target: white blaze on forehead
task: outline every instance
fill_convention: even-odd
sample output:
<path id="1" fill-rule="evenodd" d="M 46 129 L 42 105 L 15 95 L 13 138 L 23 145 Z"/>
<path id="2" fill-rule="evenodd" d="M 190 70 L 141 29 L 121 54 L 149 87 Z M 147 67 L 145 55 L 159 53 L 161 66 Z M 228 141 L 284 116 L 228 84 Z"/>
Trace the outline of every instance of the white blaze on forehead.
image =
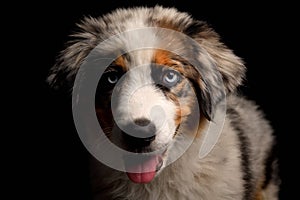
<path id="1" fill-rule="evenodd" d="M 147 69 L 141 74 L 144 78 L 145 80 L 145 81 L 149 79 L 150 75 L 151 75 L 150 70 L 149 64 L 152 62 L 155 50 L 151 49 L 144 49 L 142 50 L 138 50 L 127 53 L 127 54 L 130 58 L 130 62 L 128 62 L 128 66 L 127 66 L 129 70 L 133 68 L 139 67 L 143 65 L 148 65 Z M 145 77 L 143 76 L 147 76 L 148 77 Z M 135 76 L 134 74 L 133 76 Z"/>
<path id="2" fill-rule="evenodd" d="M 159 37 L 155 34 L 155 30 L 151 29 L 138 29 L 134 30 L 131 30 L 122 35 L 121 41 L 122 40 L 124 44 L 122 48 L 130 55 L 131 62 L 129 67 L 134 67 L 143 64 L 150 64 L 153 57 L 153 52 L 154 52 L 153 48 L 159 46 L 156 44 L 160 43 L 160 41 Z"/>

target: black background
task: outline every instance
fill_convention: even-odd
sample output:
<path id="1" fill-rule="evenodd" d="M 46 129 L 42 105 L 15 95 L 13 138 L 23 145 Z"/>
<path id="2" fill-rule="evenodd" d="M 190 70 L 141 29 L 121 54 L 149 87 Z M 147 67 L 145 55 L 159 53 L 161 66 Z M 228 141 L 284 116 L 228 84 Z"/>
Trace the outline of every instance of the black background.
<path id="1" fill-rule="evenodd" d="M 20 9 L 18 21 L 12 20 L 8 26 L 13 28 L 12 35 L 17 42 L 25 42 L 21 49 L 21 56 L 11 61 L 23 63 L 13 72 L 19 72 L 17 77 L 27 82 L 19 81 L 16 87 L 18 96 L 17 105 L 23 109 L 22 115 L 16 115 L 23 123 L 15 126 L 22 129 L 20 140 L 25 146 L 19 154 L 13 156 L 13 160 L 17 162 L 13 172 L 21 176 L 11 179 L 14 192 L 10 195 L 30 195 L 31 198 L 44 199 L 90 199 L 89 192 L 87 164 L 87 153 L 80 141 L 73 125 L 70 93 L 63 91 L 55 91 L 49 88 L 45 81 L 49 70 L 54 64 L 57 56 L 69 39 L 69 35 L 76 30 L 76 24 L 85 16 L 97 17 L 119 7 L 146 6 L 160 5 L 177 7 L 181 11 L 189 12 L 194 18 L 207 21 L 221 36 L 223 42 L 244 60 L 248 69 L 247 76 L 244 86 L 240 88 L 241 93 L 256 101 L 264 112 L 274 128 L 278 141 L 278 152 L 280 160 L 280 174 L 282 181 L 280 199 L 286 199 L 291 196 L 293 186 L 291 181 L 295 178 L 292 166 L 297 158 L 297 145 L 292 145 L 293 138 L 296 132 L 291 128 L 298 124 L 291 115 L 296 109 L 296 101 L 295 94 L 297 90 L 291 88 L 297 85 L 295 66 L 292 62 L 295 54 L 289 46 L 296 46 L 293 27 L 297 25 L 291 21 L 295 19 L 293 11 L 285 5 L 278 3 L 264 5 L 244 2 L 236 3 L 228 3 L 180 1 L 109 1 L 104 3 L 100 1 L 64 2 L 41 2 L 33 4 L 25 3 L 13 5 Z M 30 138 L 30 142 L 25 142 L 21 140 Z M 18 26 L 21 20 L 22 26 Z M 24 174 L 25 178 L 19 178 Z"/>

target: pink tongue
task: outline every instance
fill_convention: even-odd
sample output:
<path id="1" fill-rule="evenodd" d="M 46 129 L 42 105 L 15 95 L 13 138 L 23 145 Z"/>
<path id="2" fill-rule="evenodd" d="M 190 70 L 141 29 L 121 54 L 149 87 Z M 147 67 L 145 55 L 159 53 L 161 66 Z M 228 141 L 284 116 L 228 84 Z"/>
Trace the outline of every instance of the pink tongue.
<path id="1" fill-rule="evenodd" d="M 135 182 L 136 183 L 148 183 L 152 181 L 155 176 L 156 172 L 156 167 L 158 164 L 158 156 L 153 156 L 141 163 L 139 163 L 133 166 L 126 166 L 127 175 L 131 181 Z"/>

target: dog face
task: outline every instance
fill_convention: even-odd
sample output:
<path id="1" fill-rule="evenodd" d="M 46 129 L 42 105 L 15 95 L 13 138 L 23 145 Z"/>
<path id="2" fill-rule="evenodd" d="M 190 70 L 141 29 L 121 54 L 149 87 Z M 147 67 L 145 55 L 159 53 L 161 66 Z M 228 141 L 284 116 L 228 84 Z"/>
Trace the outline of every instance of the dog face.
<path id="1" fill-rule="evenodd" d="M 151 155 L 143 156 L 132 160 L 129 158 L 125 159 L 126 170 L 130 179 L 136 182 L 146 182 L 150 181 L 154 174 L 150 170 L 158 172 L 166 166 L 167 160 L 171 158 L 169 152 L 174 141 L 184 139 L 183 135 L 193 138 L 197 134 L 197 130 L 199 123 L 199 106 L 193 84 L 199 85 L 196 80 L 201 80 L 197 71 L 190 63 L 174 53 L 159 49 L 146 49 L 129 52 L 118 57 L 105 71 L 99 82 L 95 99 L 97 115 L 101 126 L 109 139 L 115 144 L 121 148 L 131 152 L 140 153 L 152 153 Z M 203 117 L 202 121 L 207 118 Z"/>
<path id="2" fill-rule="evenodd" d="M 99 19 L 87 18 L 78 26 L 83 30 L 74 35 L 77 39 L 63 52 L 57 64 L 52 70 L 48 80 L 54 87 L 73 82 L 80 65 L 84 62 L 90 52 L 102 42 L 111 37 L 126 32 L 126 37 L 119 38 L 116 42 L 100 48 L 116 58 L 105 70 L 98 84 L 95 99 L 95 109 L 100 124 L 107 137 L 115 144 L 125 150 L 136 153 L 155 152 L 152 156 L 147 156 L 138 161 L 125 163 L 129 178 L 135 182 L 149 182 L 154 178 L 155 172 L 160 170 L 165 166 L 171 151 L 177 151 L 170 147 L 183 136 L 200 137 L 199 125 L 211 120 L 214 113 L 214 107 L 229 93 L 233 91 L 241 83 L 245 70 L 242 61 L 237 57 L 223 44 L 219 41 L 219 37 L 206 23 L 194 20 L 185 13 L 181 13 L 174 9 L 168 9 L 157 6 L 153 8 L 142 8 L 122 10 L 118 10 Z M 135 49 L 134 51 L 126 51 L 136 44 L 153 44 L 162 48 Z M 136 29 L 150 28 L 161 28 L 156 31 L 152 29 L 145 35 Z M 194 40 L 198 45 L 192 45 L 189 40 L 178 36 L 175 32 L 182 34 Z M 160 30 L 172 30 L 172 32 L 164 31 Z M 168 46 L 167 50 L 162 47 Z M 195 113 L 200 113 L 200 117 Z"/>
<path id="3" fill-rule="evenodd" d="M 166 51 L 154 49 L 152 50 L 140 50 L 136 52 L 128 53 L 120 57 L 108 67 L 101 78 L 99 83 L 95 101 L 99 121 L 102 127 L 106 127 L 106 134 L 114 143 L 128 150 L 136 152 L 151 151 L 166 147 L 178 133 L 179 126 L 186 122 L 188 117 L 191 117 L 191 111 L 197 109 L 197 98 L 190 79 L 197 71 L 192 67 L 180 60 L 178 56 Z M 139 57 L 144 57 L 143 62 L 136 67 Z M 113 89 L 116 94 L 114 103 L 111 101 Z M 112 104 L 115 111 L 113 119 L 112 115 Z M 104 113 L 109 113 L 108 117 L 103 117 Z M 148 54 L 148 60 L 145 59 L 145 54 Z M 114 129 L 116 121 L 118 128 Z M 188 124 L 192 130 L 192 123 Z"/>

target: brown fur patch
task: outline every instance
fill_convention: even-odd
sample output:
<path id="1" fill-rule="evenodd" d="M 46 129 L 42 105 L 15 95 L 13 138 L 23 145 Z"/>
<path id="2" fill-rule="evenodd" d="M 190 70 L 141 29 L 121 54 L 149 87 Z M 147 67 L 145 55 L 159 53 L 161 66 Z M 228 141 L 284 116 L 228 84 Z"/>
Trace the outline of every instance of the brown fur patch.
<path id="1" fill-rule="evenodd" d="M 126 61 L 124 57 L 124 55 L 123 57 L 122 55 L 118 57 L 114 62 L 115 65 L 122 67 L 123 71 L 127 71 Z"/>
<path id="2" fill-rule="evenodd" d="M 184 117 L 185 117 L 191 114 L 192 101 L 190 102 L 188 102 L 184 105 L 180 105 L 179 102 L 177 103 L 176 118 L 175 123 L 177 127 L 180 124 Z M 178 93 L 177 94 L 181 91 L 185 89 L 182 87 L 184 87 L 186 83 L 186 81 L 182 81 L 182 82 L 177 85 L 177 86 L 173 88 L 174 93 Z"/>
<path id="3" fill-rule="evenodd" d="M 176 110 L 176 114 L 175 121 L 176 126 L 178 126 L 182 121 L 184 117 L 188 116 L 191 112 L 191 111 L 190 107 L 186 106 L 182 106 Z"/>
<path id="4" fill-rule="evenodd" d="M 201 137 L 203 132 L 206 131 L 208 124 L 209 121 L 205 118 L 204 117 L 200 117 L 200 120 L 197 129 L 193 129 L 186 132 L 185 134 L 186 134 L 193 138 L 199 138 Z M 175 122 L 178 127 L 184 118 L 185 117 L 191 113 L 191 109 L 188 107 L 183 107 L 183 108 L 176 110 L 176 117 L 177 115 Z M 177 133 L 174 135 L 175 136 Z"/>
<path id="5" fill-rule="evenodd" d="M 196 136 L 196 138 L 200 138 L 201 137 L 203 132 L 206 131 L 206 130 L 208 126 L 209 121 L 204 117 L 201 117 L 202 116 L 204 115 L 202 115 L 201 114 L 200 119 L 198 128 Z"/>
<path id="6" fill-rule="evenodd" d="M 167 66 L 181 73 L 182 74 L 184 74 L 185 70 L 182 63 L 179 59 L 174 59 L 175 57 L 177 58 L 179 57 L 170 52 L 165 50 L 164 50 L 159 49 L 155 51 L 154 56 L 153 62 L 159 65 Z"/>
<path id="7" fill-rule="evenodd" d="M 156 63 L 160 65 L 164 65 L 171 66 L 173 65 L 173 61 L 171 59 L 171 53 L 165 50 L 164 50 L 159 49 L 155 51 L 154 56 L 154 63 Z"/>

